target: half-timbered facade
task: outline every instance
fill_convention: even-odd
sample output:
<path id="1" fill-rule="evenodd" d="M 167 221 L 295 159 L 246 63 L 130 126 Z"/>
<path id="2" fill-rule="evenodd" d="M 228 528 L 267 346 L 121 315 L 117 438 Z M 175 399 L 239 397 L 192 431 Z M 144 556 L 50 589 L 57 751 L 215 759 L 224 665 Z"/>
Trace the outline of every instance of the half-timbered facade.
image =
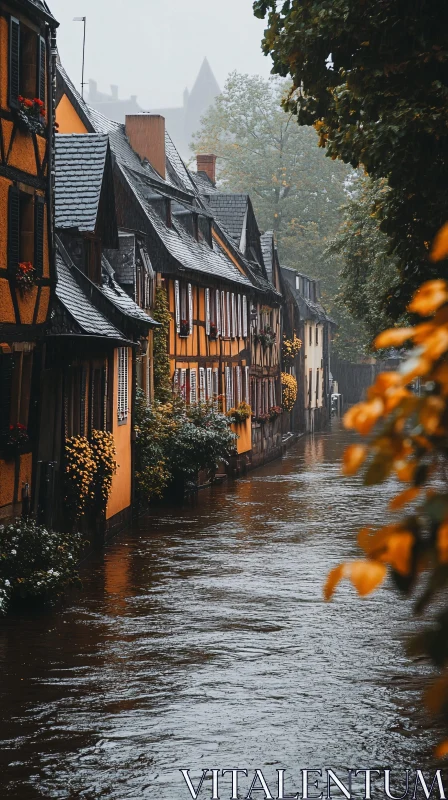
<path id="1" fill-rule="evenodd" d="M 52 235 L 54 120 L 53 82 L 56 22 L 43 0 L 11 0 L 0 5 L 0 518 L 28 512 L 35 492 L 36 452 L 38 433 L 39 382 L 42 357 L 42 335 L 48 320 L 55 279 Z"/>

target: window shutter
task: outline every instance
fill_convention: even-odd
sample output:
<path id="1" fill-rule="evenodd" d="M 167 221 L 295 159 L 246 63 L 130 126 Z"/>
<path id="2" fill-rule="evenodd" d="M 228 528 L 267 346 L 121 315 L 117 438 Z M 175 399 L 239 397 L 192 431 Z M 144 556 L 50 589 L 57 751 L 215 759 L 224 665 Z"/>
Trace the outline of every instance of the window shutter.
<path id="1" fill-rule="evenodd" d="M 230 296 L 230 292 L 226 292 L 226 336 L 229 337 L 231 336 L 231 311 Z"/>
<path id="2" fill-rule="evenodd" d="M 12 185 L 9 189 L 8 235 L 8 269 L 11 276 L 15 276 L 20 259 L 20 195 L 19 190 Z"/>
<path id="3" fill-rule="evenodd" d="M 197 394 L 197 371 L 194 367 L 194 369 L 190 369 L 190 404 L 196 404 L 198 399 Z"/>
<path id="4" fill-rule="evenodd" d="M 246 338 L 248 334 L 248 316 L 247 297 L 243 295 L 242 302 L 242 309 L 243 317 L 242 321 L 243 333 L 243 337 Z"/>
<path id="5" fill-rule="evenodd" d="M 45 199 L 39 196 L 36 196 L 34 209 L 35 219 L 34 244 L 34 266 L 38 276 L 42 276 L 44 265 L 44 229 L 45 207 Z"/>
<path id="6" fill-rule="evenodd" d="M 176 395 L 177 394 L 179 393 L 179 370 L 175 369 L 173 377 L 173 391 Z"/>
<path id="7" fill-rule="evenodd" d="M 175 288 L 175 311 L 176 331 L 178 335 L 180 332 L 180 321 L 181 317 L 180 306 L 180 289 L 179 282 L 177 279 L 174 284 Z"/>
<path id="8" fill-rule="evenodd" d="M 189 325 L 189 333 L 190 335 L 193 331 L 193 299 L 192 288 L 191 284 L 188 284 L 188 301 L 189 321 L 188 319 Z"/>
<path id="9" fill-rule="evenodd" d="M 242 370 L 240 366 L 239 366 L 237 367 L 236 368 L 236 380 L 237 396 L 237 400 L 238 406 L 242 401 Z"/>
<path id="10" fill-rule="evenodd" d="M 216 317 L 217 333 L 219 337 L 221 334 L 221 316 L 220 295 L 220 291 L 216 289 Z"/>
<path id="11" fill-rule="evenodd" d="M 186 383 L 187 373 L 186 369 L 181 369 L 180 372 L 180 394 L 182 398 L 186 401 L 187 389 Z"/>
<path id="12" fill-rule="evenodd" d="M 20 21 L 11 16 L 10 21 L 9 54 L 9 103 L 11 109 L 19 109 L 19 102 L 18 98 L 20 93 Z"/>
<path id="13" fill-rule="evenodd" d="M 206 335 L 210 335 L 210 289 L 206 287 L 205 292 L 205 317 Z"/>
<path id="14" fill-rule="evenodd" d="M 247 365 L 244 369 L 245 373 L 245 377 L 244 398 L 245 402 L 249 403 L 250 405 L 250 383 L 249 368 Z"/>
<path id="15" fill-rule="evenodd" d="M 201 403 L 206 403 L 206 377 L 205 368 L 199 368 L 199 398 Z"/>
<path id="16" fill-rule="evenodd" d="M 80 435 L 85 437 L 86 433 L 86 401 L 87 379 L 87 370 L 84 365 L 81 370 L 81 380 L 80 403 Z"/>
<path id="17" fill-rule="evenodd" d="M 11 397 L 12 385 L 13 367 L 14 363 L 12 354 L 8 353 L 4 354 L 0 352 L 0 385 L 1 389 L 0 394 L 0 432 L 7 432 L 9 428 L 11 412 Z"/>
<path id="18" fill-rule="evenodd" d="M 122 346 L 118 351 L 118 418 L 121 423 L 127 420 L 129 411 L 128 402 L 128 379 L 129 375 L 128 370 L 128 348 Z"/>
<path id="19" fill-rule="evenodd" d="M 233 402 L 231 387 L 232 380 L 231 373 L 231 368 L 227 366 L 225 369 L 225 374 L 226 396 L 226 413 L 232 408 Z"/>
<path id="20" fill-rule="evenodd" d="M 241 295 L 238 295 L 237 300 L 237 335 L 240 339 L 242 336 L 242 306 Z"/>
<path id="21" fill-rule="evenodd" d="M 47 61 L 46 56 L 46 40 L 42 37 L 38 37 L 38 54 L 39 52 L 38 63 L 37 92 L 36 95 L 46 106 L 46 65 Z"/>
<path id="22" fill-rule="evenodd" d="M 207 368 L 207 399 L 212 401 L 213 393 L 212 372 L 212 368 Z"/>
<path id="23" fill-rule="evenodd" d="M 226 333 L 226 301 L 225 303 L 226 294 L 223 290 L 221 293 L 221 332 L 223 338 L 224 336 L 225 339 Z"/>
<path id="24" fill-rule="evenodd" d="M 214 402 L 213 404 L 216 411 L 219 406 L 218 398 L 220 393 L 219 390 L 219 368 L 213 368 L 213 390 Z"/>
<path id="25" fill-rule="evenodd" d="M 235 339 L 236 333 L 236 314 L 235 297 L 234 293 L 231 293 L 231 302 L 230 306 L 231 320 L 231 337 Z"/>

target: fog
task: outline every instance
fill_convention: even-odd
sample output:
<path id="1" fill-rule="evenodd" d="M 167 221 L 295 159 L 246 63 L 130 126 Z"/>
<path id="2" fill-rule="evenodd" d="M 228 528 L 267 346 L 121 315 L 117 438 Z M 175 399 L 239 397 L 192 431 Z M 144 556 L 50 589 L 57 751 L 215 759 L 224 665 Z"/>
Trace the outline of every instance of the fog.
<path id="1" fill-rule="evenodd" d="M 265 23 L 254 18 L 252 11 L 252 0 L 125 0 L 47 0 L 52 12 L 59 22 L 58 40 L 61 60 L 79 89 L 81 80 L 82 23 L 73 21 L 74 17 L 87 16 L 87 37 L 85 79 L 97 80 L 99 90 L 109 92 L 111 83 L 118 85 L 120 98 L 138 95 L 138 101 L 143 108 L 175 106 L 181 105 L 184 87 L 191 89 L 203 60 L 206 55 L 221 88 L 231 70 L 266 76 L 270 73 L 270 60 L 262 55 L 260 45 Z"/>

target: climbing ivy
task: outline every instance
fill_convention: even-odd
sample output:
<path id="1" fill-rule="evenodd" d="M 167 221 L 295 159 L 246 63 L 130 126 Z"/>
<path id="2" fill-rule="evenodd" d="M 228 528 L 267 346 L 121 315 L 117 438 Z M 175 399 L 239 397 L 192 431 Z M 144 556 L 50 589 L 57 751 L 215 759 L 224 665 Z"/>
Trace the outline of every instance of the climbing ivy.
<path id="1" fill-rule="evenodd" d="M 156 328 L 154 332 L 153 357 L 154 369 L 154 386 L 155 400 L 162 402 L 166 402 L 171 396 L 170 366 L 168 353 L 169 327 L 171 318 L 168 301 L 167 293 L 164 288 L 158 288 L 156 292 L 155 304 L 152 315 L 156 321 L 160 323 L 160 327 Z"/>

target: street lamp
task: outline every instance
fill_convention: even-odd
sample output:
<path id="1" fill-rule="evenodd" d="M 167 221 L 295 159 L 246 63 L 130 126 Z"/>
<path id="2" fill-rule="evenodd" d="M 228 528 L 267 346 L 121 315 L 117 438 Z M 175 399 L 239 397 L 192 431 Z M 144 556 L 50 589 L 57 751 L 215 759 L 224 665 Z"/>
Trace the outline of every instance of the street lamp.
<path id="1" fill-rule="evenodd" d="M 74 21 L 82 22 L 84 26 L 83 41 L 83 46 L 82 69 L 82 78 L 81 85 L 82 97 L 84 100 L 84 86 L 86 85 L 84 81 L 85 58 L 86 36 L 86 16 L 82 16 L 84 17 L 79 17 L 73 18 L 73 22 Z"/>

